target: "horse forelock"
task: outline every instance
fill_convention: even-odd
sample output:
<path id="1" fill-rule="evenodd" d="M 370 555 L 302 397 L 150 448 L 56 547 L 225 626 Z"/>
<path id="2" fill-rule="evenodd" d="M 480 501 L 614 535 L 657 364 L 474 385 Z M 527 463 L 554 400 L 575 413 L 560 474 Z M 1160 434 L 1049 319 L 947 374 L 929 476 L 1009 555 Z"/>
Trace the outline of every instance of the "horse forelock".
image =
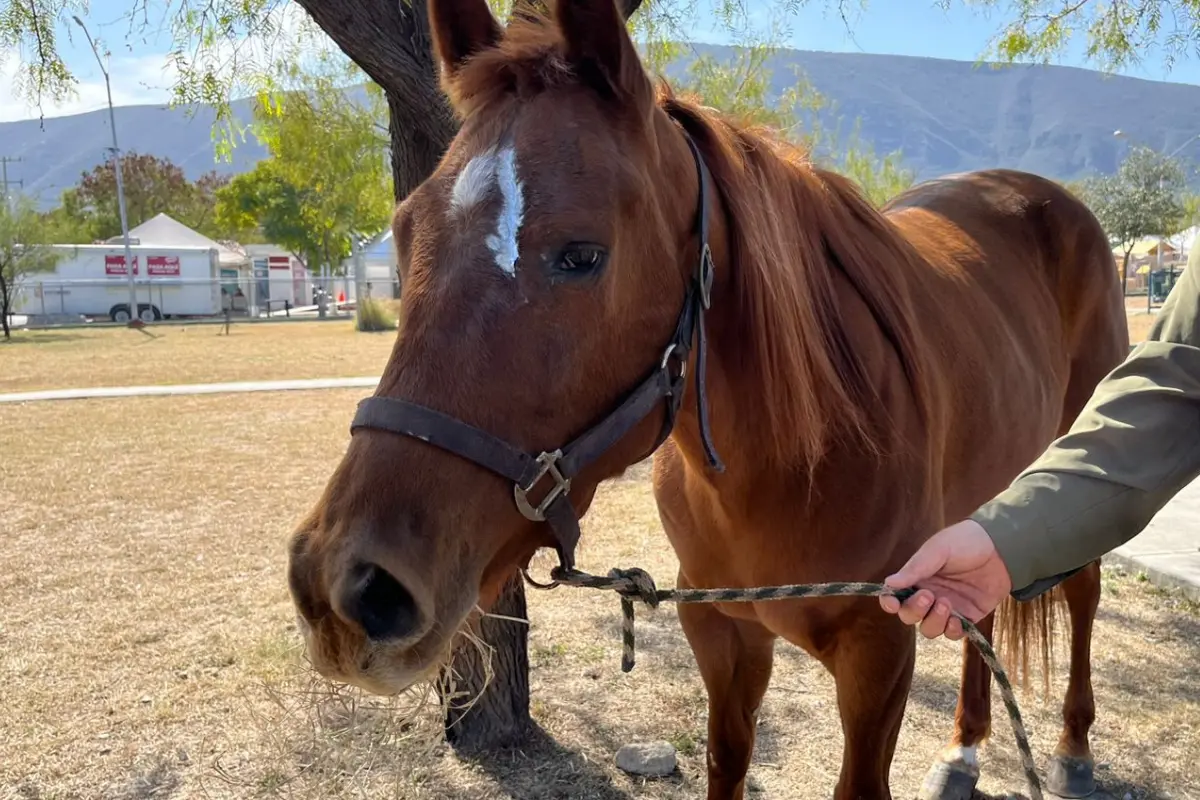
<path id="1" fill-rule="evenodd" d="M 496 45 L 475 55 L 457 71 L 453 78 L 443 79 L 443 87 L 458 114 L 465 117 L 481 109 L 511 99 L 526 98 L 545 91 L 570 85 L 577 79 L 565 55 L 565 43 L 561 32 L 552 20 L 542 15 L 530 14 L 516 17 L 508 24 L 503 37 Z"/>

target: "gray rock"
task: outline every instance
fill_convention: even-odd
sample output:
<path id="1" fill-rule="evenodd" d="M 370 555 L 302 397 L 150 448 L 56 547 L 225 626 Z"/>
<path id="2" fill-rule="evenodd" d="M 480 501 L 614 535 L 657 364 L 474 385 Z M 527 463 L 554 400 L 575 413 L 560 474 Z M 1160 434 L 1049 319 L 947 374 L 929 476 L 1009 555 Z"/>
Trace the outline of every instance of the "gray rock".
<path id="1" fill-rule="evenodd" d="M 675 771 L 677 764 L 676 750 L 670 743 L 663 741 L 629 744 L 620 748 L 616 754 L 616 765 L 622 770 L 631 774 L 654 777 L 663 777 L 669 775 Z"/>

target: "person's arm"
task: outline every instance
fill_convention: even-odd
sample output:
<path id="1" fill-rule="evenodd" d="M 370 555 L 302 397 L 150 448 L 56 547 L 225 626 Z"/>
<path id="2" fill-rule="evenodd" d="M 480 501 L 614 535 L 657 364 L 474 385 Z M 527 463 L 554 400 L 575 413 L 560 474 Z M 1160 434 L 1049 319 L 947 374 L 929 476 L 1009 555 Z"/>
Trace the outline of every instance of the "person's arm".
<path id="1" fill-rule="evenodd" d="M 1173 289 L 1147 340 L 1100 383 L 1069 432 L 1056 441 L 1003 492 L 971 515 L 990 536 L 1011 577 L 1015 596 L 1028 597 L 1052 586 L 1058 580 L 1134 537 L 1178 491 L 1200 473 L 1200 263 L 1194 255 L 1179 282 Z"/>

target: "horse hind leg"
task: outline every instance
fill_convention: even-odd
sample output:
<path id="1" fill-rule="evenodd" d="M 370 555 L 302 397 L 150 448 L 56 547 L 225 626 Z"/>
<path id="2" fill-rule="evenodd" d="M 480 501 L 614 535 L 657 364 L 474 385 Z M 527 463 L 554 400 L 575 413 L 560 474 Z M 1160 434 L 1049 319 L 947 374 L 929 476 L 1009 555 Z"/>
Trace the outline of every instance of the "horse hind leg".
<path id="1" fill-rule="evenodd" d="M 919 794 L 920 800 L 968 800 L 972 797 L 980 775 L 978 750 L 990 734 L 991 720 L 990 698 L 992 675 L 975 648 L 968 642 L 964 641 L 961 684 L 955 716 L 954 730 L 950 742 L 926 775 Z M 991 642 L 995 619 L 994 613 L 980 621 L 977 628 Z"/>
<path id="2" fill-rule="evenodd" d="M 1064 798 L 1086 797 L 1095 791 L 1094 761 L 1090 748 L 1089 733 L 1095 718 L 1095 704 L 1091 680 L 1091 644 L 1094 622 L 1101 594 L 1100 561 L 1094 561 L 1056 587 L 1052 595 L 1065 600 L 1070 620 L 1071 638 L 1069 680 L 1062 708 L 1063 730 L 1051 760 L 1047 781 L 1049 790 Z M 1058 435 L 1065 434 L 1086 404 L 1099 380 L 1127 355 L 1128 339 L 1123 303 L 1116 300 L 1109 308 L 1109 313 L 1096 313 L 1090 320 L 1083 340 L 1088 345 L 1073 359 Z M 1044 595 L 1035 602 L 1051 603 L 1051 595 Z M 1106 251 L 1097 256 L 1097 261 L 1105 265 Z"/>
<path id="3" fill-rule="evenodd" d="M 1047 780 L 1047 789 L 1065 799 L 1086 797 L 1095 791 L 1094 760 L 1090 747 L 1089 734 L 1095 719 L 1095 703 L 1091 680 L 1091 645 L 1094 622 L 1101 592 L 1100 562 L 1095 560 L 1062 584 L 1061 591 L 1066 601 L 1071 628 L 1070 668 L 1068 685 L 1062 708 L 1063 730 L 1051 760 Z"/>
<path id="4" fill-rule="evenodd" d="M 1032 657 L 1037 656 L 1042 673 L 1044 694 L 1048 697 L 1053 671 L 1053 655 L 1059 610 L 1065 602 L 1071 625 L 1070 671 L 1067 689 L 1062 708 L 1063 730 L 1048 767 L 1046 789 L 1062 798 L 1085 798 L 1095 792 L 1094 763 L 1088 735 L 1096 714 L 1091 681 L 1091 636 L 1100 594 L 1100 562 L 1093 562 L 1049 593 L 1024 604 L 1008 599 L 996 613 L 980 623 L 980 630 L 990 641 L 996 632 L 997 649 L 1014 685 L 1028 688 Z M 963 676 L 952 742 L 928 774 L 920 796 L 922 800 L 969 800 L 981 773 L 977 750 L 990 733 L 992 675 L 973 646 L 964 642 Z"/>

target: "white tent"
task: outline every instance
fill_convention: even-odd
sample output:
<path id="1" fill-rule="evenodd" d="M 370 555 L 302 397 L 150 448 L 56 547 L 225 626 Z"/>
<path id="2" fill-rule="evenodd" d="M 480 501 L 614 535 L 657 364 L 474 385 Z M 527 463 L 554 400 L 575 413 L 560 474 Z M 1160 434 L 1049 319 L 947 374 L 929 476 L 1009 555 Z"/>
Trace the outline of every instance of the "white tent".
<path id="1" fill-rule="evenodd" d="M 154 246 L 169 247 L 193 247 L 216 248 L 219 256 L 220 266 L 227 268 L 240 268 L 248 265 L 249 259 L 244 255 L 226 247 L 181 223 L 164 213 L 160 213 L 129 231 L 131 243 Z M 123 242 L 123 237 L 119 235 L 109 239 L 108 243 L 119 244 Z"/>

